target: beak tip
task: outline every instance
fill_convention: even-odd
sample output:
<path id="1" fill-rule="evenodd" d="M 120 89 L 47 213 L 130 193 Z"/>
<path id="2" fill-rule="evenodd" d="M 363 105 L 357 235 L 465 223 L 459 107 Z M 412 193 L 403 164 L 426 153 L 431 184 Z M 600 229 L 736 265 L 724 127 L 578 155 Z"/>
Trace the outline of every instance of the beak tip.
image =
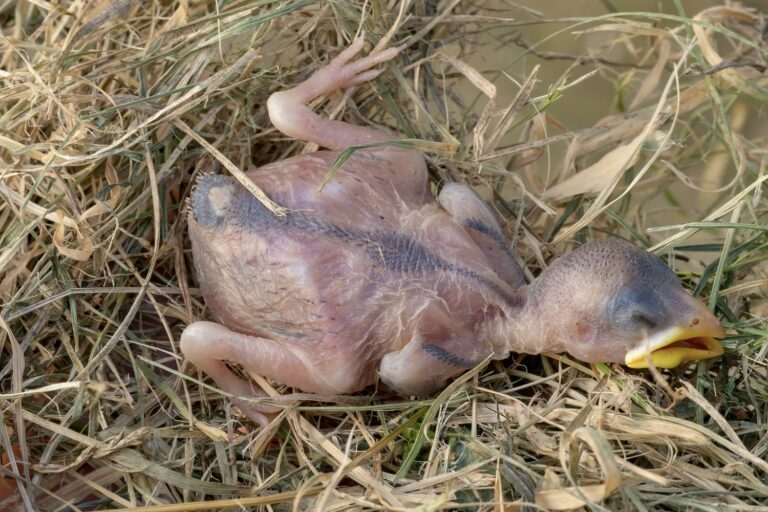
<path id="1" fill-rule="evenodd" d="M 698 330 L 703 330 L 707 332 L 709 336 L 716 338 L 723 338 L 725 335 L 725 330 L 719 319 L 709 309 L 703 302 L 698 301 L 698 309 L 691 324 L 691 328 L 695 328 Z"/>
<path id="2" fill-rule="evenodd" d="M 647 368 L 652 364 L 660 368 L 672 368 L 687 362 L 709 359 L 722 356 L 724 349 L 722 345 L 718 340 L 725 337 L 725 329 L 719 320 L 707 310 L 707 314 L 704 318 L 690 323 L 688 328 L 676 327 L 666 331 L 647 341 L 627 353 L 625 357 L 625 366 L 636 369 Z M 684 341 L 688 339 L 698 339 L 699 344 L 704 344 L 706 348 L 691 346 L 669 346 L 678 341 Z"/>

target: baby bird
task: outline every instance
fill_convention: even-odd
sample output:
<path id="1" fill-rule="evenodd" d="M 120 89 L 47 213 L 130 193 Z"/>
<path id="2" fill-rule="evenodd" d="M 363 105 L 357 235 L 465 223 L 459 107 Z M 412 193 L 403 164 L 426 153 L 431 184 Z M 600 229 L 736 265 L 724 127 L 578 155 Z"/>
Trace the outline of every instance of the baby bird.
<path id="1" fill-rule="evenodd" d="M 688 295 L 675 276 L 658 258 L 614 237 L 592 242 L 557 260 L 529 285 L 515 262 L 492 210 L 466 184 L 446 184 L 435 199 L 431 191 L 424 159 L 419 152 L 381 143 L 355 152 L 319 193 L 318 187 L 341 150 L 349 146 L 390 141 L 394 138 L 380 130 L 320 118 L 306 106 L 316 97 L 371 80 L 381 72 L 373 67 L 398 55 L 397 47 L 354 61 L 364 42 L 361 36 L 331 62 L 294 88 L 273 94 L 268 101 L 270 120 L 286 136 L 313 142 L 328 149 L 269 164 L 249 173 L 249 178 L 289 213 L 276 216 L 232 177 L 203 175 L 191 197 L 189 231 L 198 281 L 216 322 L 200 321 L 190 324 L 182 334 L 181 349 L 188 360 L 213 378 L 222 390 L 246 399 L 264 392 L 232 373 L 223 361 L 238 364 L 257 374 L 308 392 L 331 394 L 356 392 L 379 380 L 404 395 L 426 395 L 444 386 L 447 380 L 489 358 L 504 359 L 511 353 L 567 352 L 586 362 L 619 362 L 634 368 L 669 367 L 722 354 L 723 327 L 701 302 Z M 254 420 L 265 424 L 272 408 L 241 399 L 236 403 Z"/>

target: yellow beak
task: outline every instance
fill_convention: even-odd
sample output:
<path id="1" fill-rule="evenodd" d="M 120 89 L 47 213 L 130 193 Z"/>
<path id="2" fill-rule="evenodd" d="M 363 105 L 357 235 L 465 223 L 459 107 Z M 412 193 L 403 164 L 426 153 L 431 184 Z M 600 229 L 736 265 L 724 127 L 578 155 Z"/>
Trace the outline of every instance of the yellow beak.
<path id="1" fill-rule="evenodd" d="M 723 354 L 723 346 L 714 338 L 722 338 L 725 334 L 724 329 L 718 320 L 712 314 L 707 311 L 703 321 L 694 326 L 685 328 L 676 326 L 657 333 L 643 341 L 643 343 L 628 352 L 625 357 L 625 365 L 631 368 L 647 368 L 652 364 L 659 368 L 673 368 L 685 362 L 701 360 L 717 357 Z"/>

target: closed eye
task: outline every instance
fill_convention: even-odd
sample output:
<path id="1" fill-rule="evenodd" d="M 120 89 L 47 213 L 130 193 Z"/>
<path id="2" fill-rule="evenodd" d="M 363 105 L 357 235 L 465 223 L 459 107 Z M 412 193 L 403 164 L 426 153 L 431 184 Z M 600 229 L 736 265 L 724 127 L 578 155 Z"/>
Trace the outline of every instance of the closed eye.
<path id="1" fill-rule="evenodd" d="M 654 328 L 658 326 L 658 322 L 650 316 L 640 311 L 634 311 L 631 316 L 634 321 L 648 328 Z"/>

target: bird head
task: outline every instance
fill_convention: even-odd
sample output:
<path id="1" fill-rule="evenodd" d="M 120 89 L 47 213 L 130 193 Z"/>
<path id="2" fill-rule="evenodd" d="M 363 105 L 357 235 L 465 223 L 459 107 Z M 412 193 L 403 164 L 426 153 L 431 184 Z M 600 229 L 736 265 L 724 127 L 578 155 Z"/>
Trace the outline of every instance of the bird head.
<path id="1" fill-rule="evenodd" d="M 550 342 L 579 359 L 588 362 L 620 362 L 632 368 L 646 368 L 651 365 L 662 368 L 672 368 L 686 362 L 721 356 L 723 349 L 717 339 L 724 336 L 724 327 L 701 301 L 693 297 L 683 288 L 676 275 L 655 256 L 619 239 L 611 238 L 591 242 L 555 261 L 530 286 L 527 295 L 532 304 L 527 305 L 528 311 L 538 311 L 539 321 Z"/>

